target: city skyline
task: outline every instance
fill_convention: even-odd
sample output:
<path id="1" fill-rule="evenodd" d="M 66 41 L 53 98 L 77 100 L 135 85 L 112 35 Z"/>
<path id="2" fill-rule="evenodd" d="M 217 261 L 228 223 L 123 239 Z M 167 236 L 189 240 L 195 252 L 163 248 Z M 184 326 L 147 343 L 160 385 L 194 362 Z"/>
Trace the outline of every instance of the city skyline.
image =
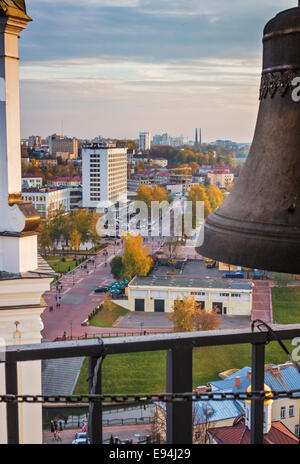
<path id="1" fill-rule="evenodd" d="M 247 142 L 252 140 L 257 112 L 261 65 L 261 41 L 264 23 L 282 8 L 295 7 L 293 0 L 289 6 L 284 0 L 265 1 L 263 5 L 256 0 L 247 5 L 236 1 L 214 0 L 208 4 L 203 1 L 191 1 L 184 9 L 179 1 L 135 0 L 89 0 L 84 3 L 74 0 L 63 2 L 30 0 L 27 11 L 34 19 L 20 40 L 21 62 L 21 81 L 22 137 L 27 137 L 33 133 L 39 133 L 44 137 L 52 133 L 60 133 L 63 120 L 64 132 L 82 138 L 91 138 L 100 133 L 116 138 L 136 138 L 140 130 L 147 130 L 153 134 L 166 132 L 170 134 L 186 136 L 193 140 L 195 125 L 200 124 L 205 135 L 203 141 L 208 142 L 219 138 Z"/>

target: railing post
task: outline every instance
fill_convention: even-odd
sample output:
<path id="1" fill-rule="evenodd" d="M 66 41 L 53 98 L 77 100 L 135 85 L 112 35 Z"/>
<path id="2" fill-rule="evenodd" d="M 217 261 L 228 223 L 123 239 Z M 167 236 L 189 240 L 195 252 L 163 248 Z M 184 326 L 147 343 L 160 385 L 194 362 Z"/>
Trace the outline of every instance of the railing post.
<path id="1" fill-rule="evenodd" d="M 89 406 L 88 435 L 90 439 L 92 444 L 102 444 L 103 439 L 102 408 L 102 402 L 91 402 Z M 102 358 L 92 357 L 89 360 L 89 388 L 90 394 L 102 394 L 102 370 L 101 368 Z"/>
<path id="2" fill-rule="evenodd" d="M 180 347 L 167 351 L 167 393 L 184 393 L 192 391 L 192 357 L 193 351 L 192 347 Z M 186 401 L 188 402 L 167 403 L 167 416 L 166 420 L 167 430 L 167 444 L 192 444 L 193 440 L 193 431 L 192 416 L 193 406 L 191 401 Z"/>
<path id="3" fill-rule="evenodd" d="M 19 407 L 17 402 L 13 403 L 7 403 L 6 407 L 7 415 L 7 436 L 8 444 L 19 444 Z M 5 366 L 6 386 L 6 394 L 18 395 L 18 384 L 17 363 L 9 363 L 7 362 Z"/>
<path id="4" fill-rule="evenodd" d="M 252 392 L 257 391 L 264 391 L 264 375 L 265 353 L 265 343 L 256 344 L 252 344 L 252 372 L 251 379 L 252 377 L 251 386 Z M 251 401 L 251 444 L 263 444 L 264 438 L 264 399 L 256 399 Z"/>

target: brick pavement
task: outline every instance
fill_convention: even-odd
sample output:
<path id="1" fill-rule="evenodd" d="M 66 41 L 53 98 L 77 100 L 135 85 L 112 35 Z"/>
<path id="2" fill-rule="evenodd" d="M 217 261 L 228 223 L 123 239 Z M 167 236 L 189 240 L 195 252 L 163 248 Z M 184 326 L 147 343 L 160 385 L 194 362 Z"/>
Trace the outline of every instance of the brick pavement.
<path id="1" fill-rule="evenodd" d="M 253 296 L 252 312 L 251 316 L 251 320 L 260 319 L 267 323 L 272 323 L 273 321 L 272 301 L 271 288 L 271 283 L 268 281 L 254 281 Z"/>
<path id="2" fill-rule="evenodd" d="M 118 334 L 121 330 L 112 328 L 82 327 L 82 323 L 94 309 L 102 303 L 104 299 L 104 294 L 98 294 L 93 291 L 99 286 L 107 286 L 115 280 L 110 271 L 110 261 L 117 255 L 122 253 L 122 248 L 121 241 L 118 239 L 119 246 L 110 245 L 106 250 L 108 251 L 107 266 L 105 266 L 105 259 L 103 252 L 98 254 L 95 258 L 95 265 L 92 263 L 87 263 L 87 269 L 80 267 L 62 277 L 60 281 L 63 287 L 61 293 L 57 295 L 61 297 L 61 306 L 57 309 L 55 297 L 57 293 L 55 284 L 43 296 L 46 303 L 47 307 L 42 315 L 42 319 L 44 326 L 42 333 L 43 340 L 52 341 L 57 337 L 62 337 L 65 331 L 68 337 L 72 335 L 74 338 L 100 334 L 107 333 L 114 334 Z M 140 335 L 140 329 L 130 329 L 127 333 L 135 332 Z M 158 243 L 153 241 L 153 250 L 158 247 Z M 126 331 L 122 330 L 122 336 L 124 336 Z M 53 311 L 48 310 L 52 305 Z"/>

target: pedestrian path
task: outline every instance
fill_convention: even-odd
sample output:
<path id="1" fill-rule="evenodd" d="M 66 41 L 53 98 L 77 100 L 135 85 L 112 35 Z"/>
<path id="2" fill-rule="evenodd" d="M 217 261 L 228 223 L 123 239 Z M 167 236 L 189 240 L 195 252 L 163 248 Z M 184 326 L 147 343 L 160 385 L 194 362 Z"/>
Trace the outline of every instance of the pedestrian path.
<path id="1" fill-rule="evenodd" d="M 267 323 L 273 323 L 272 299 L 271 290 L 271 285 L 269 281 L 254 281 L 252 310 L 251 319 L 254 320 L 259 319 Z"/>
<path id="2" fill-rule="evenodd" d="M 47 396 L 58 395 L 72 395 L 81 369 L 84 358 L 81 358 L 72 358 L 60 359 L 46 360 L 42 361 L 42 393 Z"/>

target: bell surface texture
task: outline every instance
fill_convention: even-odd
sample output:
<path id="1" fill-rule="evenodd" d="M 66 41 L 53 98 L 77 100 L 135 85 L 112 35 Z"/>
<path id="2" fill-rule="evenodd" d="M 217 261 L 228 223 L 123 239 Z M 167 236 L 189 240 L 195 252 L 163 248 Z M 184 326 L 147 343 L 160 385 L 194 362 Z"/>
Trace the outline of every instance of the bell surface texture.
<path id="1" fill-rule="evenodd" d="M 266 25 L 264 32 L 263 68 L 260 92 L 260 105 L 253 143 L 246 162 L 235 187 L 225 201 L 206 221 L 204 231 L 204 244 L 196 249 L 199 254 L 229 264 L 271 271 L 300 274 L 300 101 L 295 101 L 294 96 L 297 85 L 293 82 L 296 77 L 300 77 L 300 7 L 281 12 Z"/>

